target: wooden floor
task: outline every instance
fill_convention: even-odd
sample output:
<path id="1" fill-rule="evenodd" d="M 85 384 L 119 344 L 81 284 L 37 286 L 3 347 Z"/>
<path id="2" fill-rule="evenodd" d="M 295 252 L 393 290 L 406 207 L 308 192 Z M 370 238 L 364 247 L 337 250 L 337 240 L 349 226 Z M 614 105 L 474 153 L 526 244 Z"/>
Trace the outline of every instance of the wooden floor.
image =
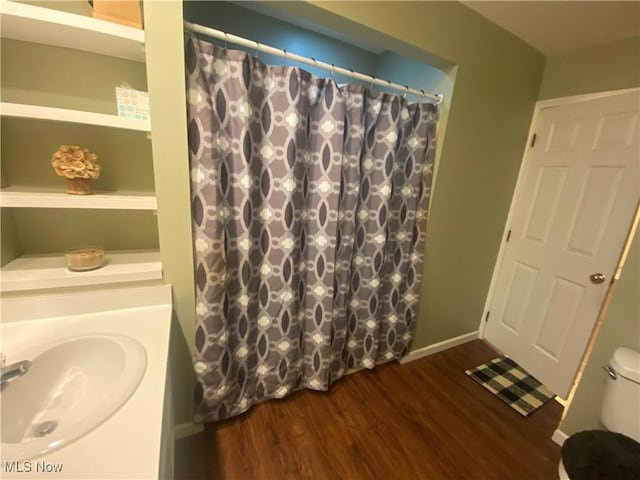
<path id="1" fill-rule="evenodd" d="M 404 365 L 393 363 L 377 367 L 374 371 L 358 372 L 340 380 L 326 393 L 302 391 L 286 399 L 262 403 L 241 417 L 218 425 L 207 425 L 204 433 L 178 441 L 176 447 L 176 480 L 197 479 L 235 480 L 240 479 L 465 479 L 556 479 L 560 452 L 550 438 L 559 423 L 562 407 L 553 400 L 528 418 L 524 418 L 464 374 L 465 370 L 492 358 L 496 355 L 483 341 L 478 340 Z"/>

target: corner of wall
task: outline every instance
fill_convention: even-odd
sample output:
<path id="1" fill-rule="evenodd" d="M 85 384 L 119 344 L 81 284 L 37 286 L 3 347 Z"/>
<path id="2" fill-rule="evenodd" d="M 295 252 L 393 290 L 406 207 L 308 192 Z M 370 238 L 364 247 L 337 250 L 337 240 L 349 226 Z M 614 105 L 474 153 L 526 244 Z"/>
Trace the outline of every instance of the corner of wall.
<path id="1" fill-rule="evenodd" d="M 16 227 L 13 209 L 3 209 L 0 218 L 0 231 L 2 231 L 2 241 L 0 247 L 0 266 L 3 266 L 15 259 L 21 254 L 19 247 Z"/>
<path id="2" fill-rule="evenodd" d="M 190 353 L 195 330 L 195 302 L 190 204 L 190 188 L 187 132 L 182 1 L 162 2 L 146 1 L 144 7 L 148 87 L 150 95 L 152 142 L 156 194 L 158 205 L 158 227 L 164 279 L 172 285 L 173 295 L 174 321 L 170 358 L 173 382 L 175 409 L 175 421 L 179 424 L 192 419 L 192 390 L 187 383 L 194 378 Z"/>

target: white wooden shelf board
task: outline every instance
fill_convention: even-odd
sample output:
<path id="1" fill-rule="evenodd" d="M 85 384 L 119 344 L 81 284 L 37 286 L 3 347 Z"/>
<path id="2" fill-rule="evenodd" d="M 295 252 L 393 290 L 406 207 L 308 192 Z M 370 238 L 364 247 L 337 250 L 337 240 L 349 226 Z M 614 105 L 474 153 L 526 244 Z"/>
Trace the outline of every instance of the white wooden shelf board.
<path id="1" fill-rule="evenodd" d="M 3 102 L 0 105 L 0 115 L 8 117 L 23 118 L 93 125 L 132 130 L 151 132 L 150 120 L 142 120 L 106 114 L 34 105 Z"/>
<path id="2" fill-rule="evenodd" d="M 0 271 L 0 290 L 4 292 L 95 285 L 139 281 L 162 279 L 162 270 L 159 251 L 142 250 L 144 251 L 105 251 L 105 265 L 99 269 L 81 272 L 74 272 L 67 269 L 64 254 L 50 255 L 23 255 L 4 266 Z"/>
<path id="3" fill-rule="evenodd" d="M 15 208 L 65 208 L 90 209 L 157 210 L 157 204 L 156 197 L 152 194 L 121 192 L 98 193 L 91 195 L 72 195 L 64 192 L 64 178 L 61 178 L 62 185 L 60 189 L 53 191 L 48 191 L 44 189 L 27 189 L 20 187 L 7 187 L 0 190 L 0 207 Z"/>
<path id="4" fill-rule="evenodd" d="M 8 0 L 0 0 L 1 38 L 6 38 L 85 51 L 141 62 L 145 62 L 144 37 L 144 31 L 142 30 L 94 18 Z"/>

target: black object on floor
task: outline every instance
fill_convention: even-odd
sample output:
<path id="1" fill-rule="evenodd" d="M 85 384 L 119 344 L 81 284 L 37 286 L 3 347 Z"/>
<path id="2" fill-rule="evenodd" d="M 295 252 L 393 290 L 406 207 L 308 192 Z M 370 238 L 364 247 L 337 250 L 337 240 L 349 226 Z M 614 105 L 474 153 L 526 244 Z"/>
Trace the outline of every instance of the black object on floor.
<path id="1" fill-rule="evenodd" d="M 632 439 L 622 434 L 599 430 L 578 432 L 568 438 L 564 443 L 561 450 L 562 459 L 566 472 L 572 480 L 640 480 L 640 444 Z"/>
<path id="2" fill-rule="evenodd" d="M 492 393 L 501 399 L 523 416 L 528 416 L 550 400 L 556 395 L 548 389 L 511 359 L 505 356 L 500 356 L 465 372 L 470 377 Z"/>

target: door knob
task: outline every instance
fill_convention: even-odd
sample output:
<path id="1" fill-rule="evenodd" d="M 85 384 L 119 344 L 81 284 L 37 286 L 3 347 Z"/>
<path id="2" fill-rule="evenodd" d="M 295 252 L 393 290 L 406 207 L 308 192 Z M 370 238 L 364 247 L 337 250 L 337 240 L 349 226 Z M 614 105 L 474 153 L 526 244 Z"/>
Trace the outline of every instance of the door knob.
<path id="1" fill-rule="evenodd" d="M 590 279 L 593 284 L 599 284 L 603 283 L 606 279 L 605 275 L 601 273 L 595 273 L 590 275 Z"/>

